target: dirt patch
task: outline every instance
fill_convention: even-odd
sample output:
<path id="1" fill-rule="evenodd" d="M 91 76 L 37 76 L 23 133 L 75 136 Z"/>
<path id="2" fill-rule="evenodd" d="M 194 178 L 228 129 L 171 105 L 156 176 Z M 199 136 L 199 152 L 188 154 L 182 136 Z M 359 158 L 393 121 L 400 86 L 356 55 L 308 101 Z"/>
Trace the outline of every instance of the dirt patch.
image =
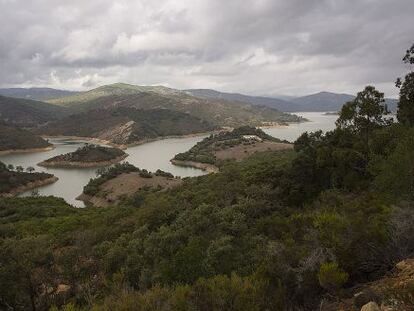
<path id="1" fill-rule="evenodd" d="M 130 197 L 135 194 L 139 190 L 147 187 L 154 188 L 169 189 L 177 186 L 181 184 L 183 180 L 176 178 L 171 178 L 153 175 L 153 178 L 143 178 L 136 171 L 131 173 L 125 173 L 105 182 L 100 187 L 98 194 L 94 196 L 89 196 L 82 194 L 78 199 L 98 207 L 103 207 L 118 203 L 121 198 Z"/>
<path id="2" fill-rule="evenodd" d="M 220 161 L 231 159 L 238 161 L 245 159 L 256 153 L 270 151 L 277 151 L 284 150 L 293 149 L 293 145 L 291 144 L 274 142 L 270 141 L 263 141 L 261 142 L 256 142 L 248 144 L 240 144 L 235 146 L 220 150 L 214 151 L 215 158 Z"/>

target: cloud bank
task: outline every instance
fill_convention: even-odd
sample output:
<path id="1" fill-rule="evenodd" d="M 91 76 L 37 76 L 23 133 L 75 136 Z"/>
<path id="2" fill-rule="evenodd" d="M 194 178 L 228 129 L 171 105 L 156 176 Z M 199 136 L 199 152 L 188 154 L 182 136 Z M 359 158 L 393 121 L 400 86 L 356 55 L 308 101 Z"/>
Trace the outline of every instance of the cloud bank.
<path id="1" fill-rule="evenodd" d="M 0 87 L 39 86 L 81 90 L 116 82 L 149 85 L 160 84 L 177 88 L 214 88 L 218 90 L 267 95 L 285 94 L 300 95 L 325 90 L 339 92 L 354 93 L 371 83 L 391 97 L 397 94 L 393 81 L 406 70 L 401 62 L 404 51 L 413 43 L 414 1 L 410 0 L 202 0 L 87 0 L 0 0 Z"/>

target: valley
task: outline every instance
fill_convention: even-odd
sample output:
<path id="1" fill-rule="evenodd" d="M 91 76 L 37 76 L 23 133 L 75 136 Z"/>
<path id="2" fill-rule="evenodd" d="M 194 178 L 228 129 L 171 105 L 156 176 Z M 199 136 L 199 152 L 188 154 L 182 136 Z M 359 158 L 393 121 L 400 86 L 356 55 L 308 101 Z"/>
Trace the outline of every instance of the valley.
<path id="1" fill-rule="evenodd" d="M 29 153 L 7 154 L 0 155 L 0 161 L 7 164 L 20 165 L 24 167 L 31 166 L 35 167 L 37 171 L 44 171 L 52 174 L 60 178 L 57 182 L 38 189 L 40 195 L 53 195 L 64 198 L 68 202 L 74 206 L 83 207 L 84 203 L 76 199 L 82 192 L 84 186 L 88 183 L 90 179 L 96 177 L 95 168 L 70 168 L 72 169 L 51 167 L 44 168 L 37 165 L 50 158 L 75 151 L 79 148 L 91 143 L 104 145 L 109 142 L 77 139 L 73 137 L 69 139 L 67 138 L 48 138 L 49 142 L 53 145 L 53 149 L 43 152 Z M 124 151 L 129 155 L 125 160 L 137 167 L 154 172 L 158 169 L 171 173 L 175 176 L 185 177 L 198 176 L 217 170 L 212 165 L 209 170 L 205 171 L 205 164 L 197 168 L 191 167 L 198 164 L 192 164 L 192 166 L 179 166 L 175 165 L 170 161 L 176 154 L 188 151 L 188 150 L 209 135 L 193 135 L 181 137 L 160 139 L 133 146 L 129 146 Z M 266 133 L 274 137 L 278 137 L 282 140 L 294 141 L 304 131 L 310 131 L 320 129 L 328 130 L 333 128 L 337 115 L 325 115 L 322 113 L 300 113 L 300 116 L 309 120 L 311 122 L 304 122 L 287 126 L 267 128 L 262 128 Z M 30 190 L 23 195 L 31 195 Z"/>

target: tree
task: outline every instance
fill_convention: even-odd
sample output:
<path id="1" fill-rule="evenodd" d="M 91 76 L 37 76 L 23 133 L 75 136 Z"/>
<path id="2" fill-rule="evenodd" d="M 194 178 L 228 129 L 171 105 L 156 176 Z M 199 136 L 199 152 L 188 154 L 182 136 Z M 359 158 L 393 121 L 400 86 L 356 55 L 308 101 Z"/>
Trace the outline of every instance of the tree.
<path id="1" fill-rule="evenodd" d="M 8 170 L 13 171 L 14 169 L 14 165 L 10 164 L 8 164 L 7 167 Z"/>
<path id="2" fill-rule="evenodd" d="M 369 142 L 371 134 L 374 130 L 391 123 L 391 119 L 383 117 L 390 113 L 385 103 L 384 94 L 378 91 L 372 86 L 368 86 L 361 92 L 359 92 L 354 100 L 347 103 L 342 107 L 339 118 L 336 123 L 339 128 L 349 130 L 355 134 L 360 135 L 363 141 L 364 148 L 364 152 L 367 158 L 369 151 Z"/>
<path id="3" fill-rule="evenodd" d="M 31 166 L 30 166 L 26 168 L 26 171 L 30 173 L 34 172 L 35 170 L 35 168 Z"/>
<path id="4" fill-rule="evenodd" d="M 400 123 L 410 126 L 414 126 L 414 72 L 409 72 L 405 77 L 403 83 L 399 77 L 397 80 L 396 85 L 400 90 L 398 107 L 397 118 Z M 403 59 L 403 62 L 407 64 L 414 64 L 414 43 L 409 50 L 407 50 L 406 54 Z"/>
<path id="5" fill-rule="evenodd" d="M 20 166 L 16 166 L 16 171 L 19 172 L 23 172 L 24 170 L 24 168 L 23 167 L 19 165 Z"/>

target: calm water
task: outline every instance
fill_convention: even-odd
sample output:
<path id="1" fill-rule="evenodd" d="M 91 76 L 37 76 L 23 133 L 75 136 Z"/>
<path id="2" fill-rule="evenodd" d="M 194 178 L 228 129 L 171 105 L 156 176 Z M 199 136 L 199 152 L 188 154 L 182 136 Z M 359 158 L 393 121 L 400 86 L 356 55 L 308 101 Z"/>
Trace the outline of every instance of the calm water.
<path id="1" fill-rule="evenodd" d="M 89 179 L 95 177 L 95 173 L 96 169 L 85 168 L 81 169 L 44 168 L 37 166 L 37 163 L 54 156 L 65 153 L 71 152 L 75 150 L 86 143 L 81 141 L 50 140 L 57 147 L 52 151 L 24 154 L 17 154 L 0 156 L 0 161 L 7 164 L 20 165 L 24 167 L 32 166 L 36 168 L 36 171 L 44 171 L 53 174 L 60 179 L 55 183 L 38 189 L 40 195 L 53 195 L 64 198 L 67 202 L 76 206 L 82 207 L 83 203 L 75 199 L 78 195 L 82 193 L 83 187 L 88 183 Z M 170 172 L 176 176 L 187 177 L 199 176 L 205 173 L 199 169 L 179 167 L 173 165 L 169 162 L 175 154 L 186 151 L 198 142 L 202 140 L 205 136 L 199 136 L 195 137 L 190 137 L 161 140 L 129 148 L 125 151 L 130 155 L 125 160 L 138 167 L 152 171 L 159 169 Z M 305 113 L 297 113 L 311 121 L 286 127 L 263 129 L 269 134 L 275 137 L 288 140 L 293 141 L 305 131 L 314 131 L 320 129 L 325 131 L 333 128 L 337 115 L 324 115 L 323 113 L 303 112 Z M 22 195 L 31 195 L 30 191 Z"/>
<path id="2" fill-rule="evenodd" d="M 335 126 L 335 122 L 339 115 L 329 115 L 324 113 L 318 112 L 301 112 L 295 114 L 299 115 L 309 120 L 309 122 L 294 124 L 285 127 L 275 128 L 269 128 L 263 129 L 266 133 L 277 138 L 284 139 L 291 142 L 295 141 L 303 132 L 310 132 L 320 130 L 327 131 L 332 130 Z"/>

